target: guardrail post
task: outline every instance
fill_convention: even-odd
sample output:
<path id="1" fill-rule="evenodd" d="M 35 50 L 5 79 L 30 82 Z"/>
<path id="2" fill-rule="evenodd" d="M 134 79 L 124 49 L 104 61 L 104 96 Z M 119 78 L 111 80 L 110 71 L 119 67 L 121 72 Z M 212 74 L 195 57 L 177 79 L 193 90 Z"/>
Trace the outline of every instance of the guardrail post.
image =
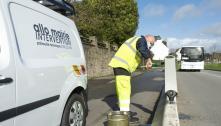
<path id="1" fill-rule="evenodd" d="M 177 87 L 177 83 L 176 68 L 176 64 L 175 57 L 173 56 L 167 56 L 165 59 L 165 95 L 167 96 L 166 99 L 164 110 L 163 119 L 163 126 L 180 126 L 179 121 L 178 111 L 177 108 L 176 97 L 178 92 Z"/>
<path id="2" fill-rule="evenodd" d="M 177 86 L 176 66 L 175 57 L 173 56 L 167 56 L 165 59 L 165 86 L 161 93 L 161 94 L 154 117 L 152 124 L 152 126 L 180 126 L 179 122 L 179 118 L 178 114 L 176 97 L 178 93 Z"/>
<path id="3" fill-rule="evenodd" d="M 178 91 L 177 88 L 177 81 L 176 70 L 175 57 L 173 56 L 167 56 L 165 59 L 165 92 L 169 99 L 169 100 L 171 103 L 174 102 L 176 96 Z"/>

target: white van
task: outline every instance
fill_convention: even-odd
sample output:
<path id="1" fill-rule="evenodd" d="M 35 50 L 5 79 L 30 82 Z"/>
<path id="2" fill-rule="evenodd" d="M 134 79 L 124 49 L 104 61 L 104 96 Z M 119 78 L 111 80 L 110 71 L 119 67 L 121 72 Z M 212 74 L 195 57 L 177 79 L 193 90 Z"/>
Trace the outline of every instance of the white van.
<path id="1" fill-rule="evenodd" d="M 80 38 L 74 22 L 62 15 L 40 4 L 43 1 L 21 0 L 0 0 L 0 126 L 84 126 L 87 113 L 87 79 L 85 58 Z M 56 0 L 48 0 L 52 2 Z"/>

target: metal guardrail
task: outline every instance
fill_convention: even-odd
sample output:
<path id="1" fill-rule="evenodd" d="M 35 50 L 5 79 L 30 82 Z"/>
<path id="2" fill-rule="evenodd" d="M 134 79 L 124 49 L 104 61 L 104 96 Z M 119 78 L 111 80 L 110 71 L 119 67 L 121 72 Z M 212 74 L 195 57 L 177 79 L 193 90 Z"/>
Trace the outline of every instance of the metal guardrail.
<path id="1" fill-rule="evenodd" d="M 160 100 L 157 107 L 153 121 L 152 126 L 180 126 L 179 122 L 179 118 L 178 114 L 176 97 L 178 93 L 177 86 L 176 68 L 175 61 L 175 57 L 171 56 L 169 56 L 165 58 L 165 87 L 163 91 L 161 93 Z"/>

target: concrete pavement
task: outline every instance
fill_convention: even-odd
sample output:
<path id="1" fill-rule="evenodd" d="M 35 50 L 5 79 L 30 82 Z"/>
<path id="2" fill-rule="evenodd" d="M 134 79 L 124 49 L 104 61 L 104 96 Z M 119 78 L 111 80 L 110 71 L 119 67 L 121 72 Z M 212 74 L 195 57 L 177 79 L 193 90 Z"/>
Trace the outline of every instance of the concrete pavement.
<path id="1" fill-rule="evenodd" d="M 152 120 L 154 107 L 158 97 L 161 89 L 164 84 L 164 73 L 160 70 L 154 70 L 151 72 L 145 72 L 132 78 L 132 86 L 131 107 L 131 111 L 138 113 L 133 117 L 138 118 L 139 118 L 139 122 L 143 124 L 151 123 Z M 106 117 L 107 113 L 112 110 L 117 110 L 118 108 L 116 104 L 117 100 L 116 101 L 114 78 L 112 77 L 102 77 L 102 78 L 91 80 L 89 80 L 89 102 L 88 100 L 89 108 L 89 114 L 87 118 L 87 126 L 104 126 L 107 124 Z"/>
<path id="2" fill-rule="evenodd" d="M 220 126 L 221 124 L 221 72 L 213 71 L 207 71 L 205 70 L 201 72 L 179 72 L 177 73 L 178 77 L 178 88 L 179 92 L 178 99 L 178 108 L 181 126 Z"/>

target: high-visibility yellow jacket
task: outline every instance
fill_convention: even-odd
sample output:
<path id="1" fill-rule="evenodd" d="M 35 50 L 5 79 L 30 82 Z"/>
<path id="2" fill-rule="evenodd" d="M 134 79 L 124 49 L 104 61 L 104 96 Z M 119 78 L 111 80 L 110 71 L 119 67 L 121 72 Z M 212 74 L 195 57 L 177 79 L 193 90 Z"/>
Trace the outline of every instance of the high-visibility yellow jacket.
<path id="1" fill-rule="evenodd" d="M 114 68 L 120 67 L 125 69 L 129 71 L 130 73 L 134 72 L 140 63 L 141 61 L 141 56 L 140 52 L 136 49 L 136 45 L 138 40 L 139 39 L 141 38 L 136 36 L 134 37 L 133 37 L 129 39 L 124 43 L 121 46 L 115 54 L 113 58 L 111 60 L 109 64 L 109 66 L 113 67 Z"/>

